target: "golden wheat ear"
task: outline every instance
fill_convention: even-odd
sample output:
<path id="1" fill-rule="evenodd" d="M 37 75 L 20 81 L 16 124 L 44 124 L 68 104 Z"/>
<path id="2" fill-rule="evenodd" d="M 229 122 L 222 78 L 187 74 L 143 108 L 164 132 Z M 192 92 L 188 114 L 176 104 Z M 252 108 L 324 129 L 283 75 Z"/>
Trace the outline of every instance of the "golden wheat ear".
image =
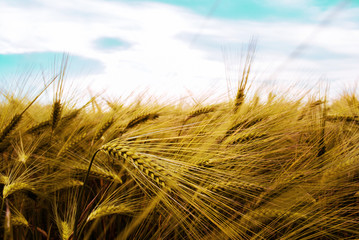
<path id="1" fill-rule="evenodd" d="M 9 123 L 3 129 L 0 134 L 0 143 L 4 141 L 6 137 L 10 134 L 12 130 L 14 130 L 19 123 L 22 117 L 22 114 L 15 114 Z"/>
<path id="2" fill-rule="evenodd" d="M 51 122 L 49 120 L 45 120 L 47 121 L 44 121 L 34 125 L 27 130 L 26 131 L 27 134 L 35 134 L 35 135 L 40 133 L 47 129 L 47 128 L 51 126 Z"/>
<path id="3" fill-rule="evenodd" d="M 62 59 L 61 66 L 57 83 L 55 87 L 56 89 L 53 102 L 51 116 L 50 120 L 52 129 L 52 133 L 55 129 L 61 120 L 63 107 L 62 98 L 64 91 L 64 80 L 67 68 L 68 60 L 68 55 L 64 54 Z"/>
<path id="4" fill-rule="evenodd" d="M 245 92 L 247 87 L 250 71 L 251 73 L 251 68 L 254 57 L 256 45 L 256 41 L 252 39 L 252 40 L 249 46 L 248 45 L 248 50 L 245 65 L 243 69 L 242 77 L 239 83 L 236 96 L 234 102 L 234 113 L 237 113 L 240 108 L 244 102 L 245 98 Z"/>
<path id="5" fill-rule="evenodd" d="M 148 177 L 157 185 L 162 188 L 166 189 L 170 192 L 169 182 L 166 178 L 167 174 L 163 168 L 144 155 L 139 153 L 134 149 L 129 147 L 124 144 L 120 144 L 117 140 L 115 140 L 101 147 L 100 150 L 105 152 L 114 157 L 118 159 L 123 160 L 134 165 L 136 167 L 144 174 Z"/>
<path id="6" fill-rule="evenodd" d="M 57 155 L 57 157 L 63 156 L 64 155 L 69 151 L 73 150 L 79 143 L 87 137 L 87 133 L 82 133 L 75 136 L 71 137 L 64 145 L 60 150 Z"/>
<path id="7" fill-rule="evenodd" d="M 54 82 L 57 77 L 56 75 L 47 85 L 45 85 L 44 89 L 31 101 L 21 113 L 15 114 L 7 125 L 1 130 L 0 137 L 0 143 L 4 142 L 4 141 L 10 134 L 18 125 L 22 119 L 23 115 L 35 102 L 50 85 Z"/>
<path id="8" fill-rule="evenodd" d="M 112 117 L 110 118 L 105 122 L 101 125 L 101 127 L 97 130 L 93 139 L 93 142 L 95 142 L 101 139 L 101 138 L 108 129 L 112 126 L 115 121 L 116 120 Z"/>
<path id="9" fill-rule="evenodd" d="M 136 116 L 129 121 L 121 131 L 121 135 L 122 134 L 135 127 L 150 120 L 158 119 L 159 115 L 157 112 L 153 112 L 151 113 L 144 113 L 137 116 Z"/>
<path id="10" fill-rule="evenodd" d="M 109 204 L 102 206 L 100 206 L 95 209 L 91 212 L 87 218 L 87 222 L 106 216 L 114 214 L 126 214 L 131 213 L 134 211 L 129 206 L 124 203 L 122 204 L 117 205 L 113 204 Z"/>
<path id="11" fill-rule="evenodd" d="M 51 123 L 52 131 L 54 131 L 58 124 L 61 118 L 62 110 L 62 105 L 59 99 L 53 103 L 51 115 Z"/>
<path id="12" fill-rule="evenodd" d="M 353 123 L 359 125 L 359 116 L 351 116 L 335 115 L 327 115 L 326 118 L 327 121 L 336 122 L 342 122 Z"/>
<path id="13" fill-rule="evenodd" d="M 205 114 L 213 112 L 217 109 L 216 108 L 215 106 L 207 106 L 209 107 L 205 106 L 207 107 L 203 107 L 195 110 L 191 112 L 190 113 L 187 117 L 186 116 L 185 122 L 192 118 Z"/>
<path id="14" fill-rule="evenodd" d="M 32 192 L 36 192 L 35 188 L 31 185 L 26 183 L 20 182 L 15 182 L 4 186 L 3 191 L 3 198 L 5 199 L 10 195 L 18 191 L 27 191 L 25 190 Z"/>
<path id="15" fill-rule="evenodd" d="M 142 172 L 141 173 L 148 177 L 159 187 L 165 190 L 165 192 L 171 192 L 169 181 L 163 177 L 168 174 L 166 174 L 164 169 L 152 161 L 144 155 L 137 153 L 136 150 L 132 149 L 125 145 L 119 143 L 117 138 L 116 139 L 104 145 L 94 153 L 90 161 L 87 173 L 85 177 L 83 186 L 82 186 L 78 200 L 78 205 L 79 207 L 82 201 L 83 196 L 86 185 L 93 163 L 98 152 L 103 151 L 114 157 L 125 161 L 131 163 L 138 169 Z M 78 207 L 76 215 L 73 239 L 76 240 L 77 238 L 77 229 L 78 221 L 80 217 L 80 212 Z"/>
<path id="16" fill-rule="evenodd" d="M 20 213 L 16 214 L 18 215 L 12 215 L 11 220 L 11 224 L 14 226 L 18 226 L 29 227 L 29 224 L 26 218 Z"/>
<path id="17" fill-rule="evenodd" d="M 75 221 L 76 212 L 78 209 L 77 205 L 76 207 L 77 201 L 77 191 L 73 191 L 68 194 L 64 196 L 58 195 L 59 197 L 57 198 L 65 197 L 66 201 L 63 205 L 59 206 L 57 200 L 55 197 L 53 204 L 54 219 L 59 233 L 60 239 L 65 240 L 71 239 L 71 236 L 73 233 Z"/>

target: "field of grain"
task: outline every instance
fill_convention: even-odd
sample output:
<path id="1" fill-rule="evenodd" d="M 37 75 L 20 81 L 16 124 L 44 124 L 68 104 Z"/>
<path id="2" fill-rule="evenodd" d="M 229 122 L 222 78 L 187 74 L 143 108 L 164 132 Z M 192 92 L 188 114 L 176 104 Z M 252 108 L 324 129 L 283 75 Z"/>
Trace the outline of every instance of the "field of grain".
<path id="1" fill-rule="evenodd" d="M 66 95 L 66 81 L 61 73 L 46 83 L 39 95 L 51 92 L 54 98 L 51 104 L 40 103 L 36 97 L 19 96 L 3 90 L 0 106 L 0 150 L 1 154 L 0 171 L 1 210 L 0 215 L 1 228 L 0 239 L 191 239 L 195 240 L 232 239 L 359 239 L 359 99 L 354 93 L 345 93 L 336 99 L 329 99 L 324 95 L 315 95 L 295 100 L 281 96 L 246 96 L 247 70 L 233 100 L 214 104 L 186 104 L 179 102 L 165 104 L 139 98 L 129 103 L 109 99 L 104 96 L 94 96 L 81 106 Z"/>

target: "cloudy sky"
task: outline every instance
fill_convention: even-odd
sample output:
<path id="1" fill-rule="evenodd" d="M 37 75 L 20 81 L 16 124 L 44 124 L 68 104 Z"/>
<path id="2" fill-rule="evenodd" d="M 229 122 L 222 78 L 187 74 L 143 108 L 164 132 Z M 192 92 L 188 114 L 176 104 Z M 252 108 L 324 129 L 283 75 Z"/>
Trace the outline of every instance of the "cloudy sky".
<path id="1" fill-rule="evenodd" d="M 123 0 L 0 0 L 0 83 L 5 84 L 30 71 L 36 77 L 40 75 L 49 76 L 54 72 L 55 66 L 61 64 L 61 56 L 65 52 L 70 54 L 68 79 L 94 92 L 106 91 L 107 94 L 120 96 L 135 91 L 139 92 L 148 89 L 149 93 L 157 96 L 178 97 L 191 94 L 195 96 L 226 93 L 228 87 L 233 89 L 237 83 L 249 43 L 255 39 L 256 43 L 256 50 L 251 81 L 253 89 L 271 87 L 285 89 L 289 86 L 303 90 L 315 87 L 319 80 L 330 84 L 331 92 L 339 94 L 344 89 L 352 86 L 359 78 L 359 1 L 319 0 Z"/>

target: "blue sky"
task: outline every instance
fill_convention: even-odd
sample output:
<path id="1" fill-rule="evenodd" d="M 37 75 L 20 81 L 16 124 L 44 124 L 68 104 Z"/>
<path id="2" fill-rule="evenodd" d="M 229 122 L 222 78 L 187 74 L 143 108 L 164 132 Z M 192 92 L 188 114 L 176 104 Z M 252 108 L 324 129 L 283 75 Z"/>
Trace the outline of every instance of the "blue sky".
<path id="1" fill-rule="evenodd" d="M 359 1 L 325 0 L 161 0 L 154 1 L 136 0 L 65 0 L 61 1 L 43 0 L 1 0 L 0 6 L 0 83 L 6 84 L 24 72 L 47 72 L 50 79 L 54 65 L 64 52 L 70 54 L 70 66 L 68 77 L 70 81 L 77 82 L 94 92 L 104 92 L 119 97 L 130 93 L 135 90 L 140 91 L 148 90 L 150 94 L 158 96 L 179 97 L 190 94 L 198 96 L 209 94 L 213 91 L 223 95 L 229 86 L 234 88 L 238 79 L 238 72 L 243 65 L 241 59 L 251 38 L 255 38 L 257 42 L 256 56 L 253 65 L 253 89 L 266 87 L 284 89 L 296 82 L 302 82 L 301 86 L 292 87 L 299 91 L 304 91 L 313 86 L 322 78 L 329 83 L 334 94 L 358 81 L 359 75 L 357 64 L 359 57 Z"/>
<path id="2" fill-rule="evenodd" d="M 158 0 L 158 2 L 184 7 L 190 9 L 196 13 L 206 16 L 210 16 L 215 18 L 232 19 L 248 19 L 257 21 L 260 20 L 272 20 L 272 21 L 285 19 L 290 21 L 292 20 L 296 21 L 300 19 L 301 20 L 307 21 L 308 12 L 310 12 L 310 8 L 304 7 L 302 6 L 306 3 L 321 10 L 326 10 L 339 3 L 341 1 L 331 0 L 299 1 L 278 1 L 254 0 L 250 1 L 246 0 L 195 0 L 197 1 L 189 0 Z"/>

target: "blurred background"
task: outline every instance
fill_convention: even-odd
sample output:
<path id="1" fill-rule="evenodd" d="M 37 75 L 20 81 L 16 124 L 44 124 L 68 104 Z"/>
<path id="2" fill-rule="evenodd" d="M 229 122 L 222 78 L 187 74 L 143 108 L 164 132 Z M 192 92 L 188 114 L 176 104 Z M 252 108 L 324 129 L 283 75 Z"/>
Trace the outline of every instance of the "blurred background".
<path id="1" fill-rule="evenodd" d="M 243 69 L 247 53 L 255 50 L 249 82 L 252 90 L 262 89 L 264 91 L 302 92 L 315 89 L 320 85 L 330 85 L 330 96 L 337 96 L 345 90 L 356 91 L 355 85 L 359 77 L 359 1 L 311 0 L 166 0 L 149 1 L 145 0 L 65 0 L 61 1 L 41 0 L 0 0 L 0 83 L 2 87 L 30 79 L 48 79 L 59 69 L 64 52 L 69 55 L 68 80 L 94 94 L 100 92 L 118 98 L 144 92 L 159 99 L 177 99 L 187 96 L 220 99 L 235 91 Z"/>

